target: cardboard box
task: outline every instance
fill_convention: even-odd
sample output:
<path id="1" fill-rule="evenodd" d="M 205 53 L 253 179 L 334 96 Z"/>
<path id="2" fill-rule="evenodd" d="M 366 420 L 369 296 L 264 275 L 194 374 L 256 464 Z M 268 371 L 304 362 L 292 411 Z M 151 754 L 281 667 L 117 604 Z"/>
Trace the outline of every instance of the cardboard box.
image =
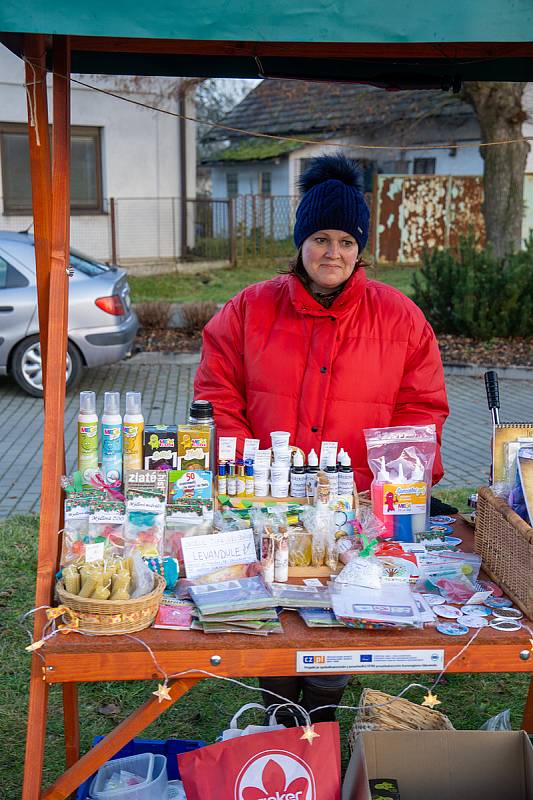
<path id="1" fill-rule="evenodd" d="M 342 800 L 371 800 L 368 779 L 393 778 L 397 780 L 401 800 L 533 800 L 533 749 L 526 732 L 448 731 L 376 731 L 362 733 L 358 738 L 347 769 L 342 792 Z"/>
<path id="2" fill-rule="evenodd" d="M 177 465 L 178 470 L 209 470 L 210 464 L 210 447 L 211 427 L 199 424 L 197 425 L 179 425 L 177 434 L 178 438 Z"/>
<path id="3" fill-rule="evenodd" d="M 143 448 L 144 470 L 166 470 L 175 469 L 177 465 L 177 426 L 167 425 L 153 425 L 145 427 L 143 435 Z"/>

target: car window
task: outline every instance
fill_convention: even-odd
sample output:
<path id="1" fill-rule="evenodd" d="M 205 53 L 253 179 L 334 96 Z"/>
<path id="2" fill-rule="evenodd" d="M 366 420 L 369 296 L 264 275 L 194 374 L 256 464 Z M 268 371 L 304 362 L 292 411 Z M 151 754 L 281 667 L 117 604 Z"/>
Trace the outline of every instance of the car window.
<path id="1" fill-rule="evenodd" d="M 29 282 L 26 277 L 0 256 L 0 289 L 19 288 L 24 287 L 29 285 Z"/>
<path id="2" fill-rule="evenodd" d="M 109 266 L 97 262 L 76 250 L 72 249 L 71 248 L 70 261 L 71 266 L 75 268 L 84 274 L 91 277 L 99 275 L 110 270 Z"/>

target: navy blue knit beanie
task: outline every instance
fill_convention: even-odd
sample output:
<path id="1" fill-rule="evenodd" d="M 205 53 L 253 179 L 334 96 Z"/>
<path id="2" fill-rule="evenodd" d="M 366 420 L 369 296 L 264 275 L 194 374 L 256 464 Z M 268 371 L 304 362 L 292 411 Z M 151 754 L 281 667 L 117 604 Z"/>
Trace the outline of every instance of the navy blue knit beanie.
<path id="1" fill-rule="evenodd" d="M 296 212 L 296 220 L 294 230 L 294 242 L 299 249 L 306 238 L 320 230 L 338 230 L 348 232 L 356 239 L 360 253 L 365 248 L 368 238 L 370 214 L 360 186 L 360 175 L 355 162 L 338 153 L 334 155 L 324 155 L 314 158 L 309 166 L 300 178 L 299 185 L 303 195 Z"/>

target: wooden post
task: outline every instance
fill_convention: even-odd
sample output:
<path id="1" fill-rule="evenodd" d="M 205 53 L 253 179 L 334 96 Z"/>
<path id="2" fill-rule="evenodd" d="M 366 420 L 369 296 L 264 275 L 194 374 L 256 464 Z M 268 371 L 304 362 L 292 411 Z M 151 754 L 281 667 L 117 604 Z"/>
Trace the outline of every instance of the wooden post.
<path id="1" fill-rule="evenodd" d="M 530 677 L 530 683 L 528 693 L 525 705 L 523 714 L 522 729 L 529 733 L 533 733 L 533 677 Z"/>
<path id="2" fill-rule="evenodd" d="M 50 147 L 47 94 L 47 73 L 45 63 L 45 47 L 43 35 L 25 35 L 25 73 L 27 92 L 28 122 L 28 131 L 30 155 L 35 251 L 37 280 L 38 307 L 43 387 L 46 379 L 48 320 L 48 304 L 50 281 L 51 198 L 52 200 Z"/>
<path id="3" fill-rule="evenodd" d="M 80 731 L 79 720 L 78 697 L 78 687 L 76 683 L 66 683 L 62 685 L 63 705 L 64 731 L 66 755 L 66 765 L 68 769 L 77 762 L 80 756 Z"/>
<path id="4" fill-rule="evenodd" d="M 116 226 L 116 202 L 114 197 L 110 197 L 110 222 L 111 244 L 111 259 L 113 264 L 117 264 L 117 249 Z"/>
<path id="5" fill-rule="evenodd" d="M 52 201 L 49 237 L 50 243 L 49 291 L 46 299 L 46 262 L 37 263 L 38 303 L 44 295 L 44 304 L 40 309 L 44 324 L 40 336 L 46 331 L 45 361 L 45 408 L 40 525 L 35 606 L 49 605 L 52 601 L 54 578 L 59 549 L 59 538 L 61 495 L 60 479 L 64 462 L 64 414 L 68 310 L 68 284 L 70 205 L 70 48 L 68 37 L 53 36 L 53 134 Z M 37 800 L 40 796 L 46 726 L 47 690 L 43 678 L 40 658 L 34 655 L 32 661 L 24 780 L 22 796 L 23 800 Z M 34 198 L 34 212 L 38 229 L 46 232 L 45 199 L 39 195 Z M 41 177 L 46 175 L 44 156 L 34 139 L 32 167 Z M 37 612 L 35 619 L 35 636 L 39 639 L 45 619 L 44 612 Z M 42 259 L 46 252 L 45 245 L 35 256 Z M 38 183 L 36 175 L 31 184 L 35 187 Z M 47 129 L 47 122 L 43 122 L 41 130 Z"/>

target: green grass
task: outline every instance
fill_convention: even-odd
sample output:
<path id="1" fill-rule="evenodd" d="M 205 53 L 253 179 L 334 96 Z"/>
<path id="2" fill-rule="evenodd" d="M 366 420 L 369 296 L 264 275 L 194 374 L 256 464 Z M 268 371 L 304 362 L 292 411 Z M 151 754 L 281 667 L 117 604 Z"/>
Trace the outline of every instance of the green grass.
<path id="1" fill-rule="evenodd" d="M 0 741 L 9 742 L 9 747 L 2 747 L 0 755 L 0 800 L 11 800 L 19 795 L 22 778 L 30 656 L 23 650 L 29 640 L 19 621 L 20 615 L 32 608 L 36 565 L 38 521 L 35 516 L 19 516 L 0 523 L 0 655 L 2 666 L 2 701 L 0 719 Z M 438 708 L 448 715 L 457 728 L 478 728 L 488 717 L 510 707 L 513 726 L 519 728 L 529 681 L 527 674 L 451 674 L 437 691 L 443 705 Z M 259 695 L 227 683 L 209 680 L 200 683 L 142 734 L 147 738 L 201 738 L 211 743 L 242 704 L 259 699 Z M 90 747 L 93 736 L 107 733 L 148 697 L 155 687 L 155 683 L 132 681 L 80 685 L 81 741 L 83 752 Z M 61 698 L 61 687 L 51 686 L 44 783 L 49 784 L 64 768 Z M 410 681 L 430 684 L 432 676 L 354 676 L 345 694 L 345 704 L 356 705 L 362 688 L 369 685 L 395 694 Z M 471 488 L 436 491 L 441 498 L 466 510 L 466 500 Z M 344 711 L 339 714 L 345 759 L 347 755 L 346 737 L 352 720 L 352 712 Z M 421 690 L 413 690 L 408 697 L 414 701 L 421 701 Z M 245 680 L 249 685 L 258 685 L 252 680 Z"/>
<path id="2" fill-rule="evenodd" d="M 443 502 L 444 502 L 457 507 L 460 513 L 465 513 L 471 510 L 467 503 L 469 495 L 477 491 L 477 487 L 463 487 L 459 488 L 438 488 L 433 491 L 432 494 Z"/>
<path id="3" fill-rule="evenodd" d="M 417 269 L 413 267 L 378 267 L 374 269 L 368 268 L 367 272 L 370 277 L 395 287 L 410 297 L 412 293 L 411 281 L 413 276 Z"/>
<path id="4" fill-rule="evenodd" d="M 128 279 L 130 285 L 133 302 L 137 303 L 153 300 L 165 300 L 171 302 L 188 302 L 209 300 L 222 303 L 228 300 L 248 285 L 268 279 L 277 274 L 278 270 L 286 267 L 288 259 L 276 259 L 274 260 L 259 260 L 243 262 L 233 269 L 228 268 L 188 275 L 173 273 L 161 275 L 141 277 L 130 275 Z M 380 268 L 376 270 L 368 268 L 369 276 L 394 286 L 408 295 L 411 290 L 410 286 L 414 268 Z"/>

